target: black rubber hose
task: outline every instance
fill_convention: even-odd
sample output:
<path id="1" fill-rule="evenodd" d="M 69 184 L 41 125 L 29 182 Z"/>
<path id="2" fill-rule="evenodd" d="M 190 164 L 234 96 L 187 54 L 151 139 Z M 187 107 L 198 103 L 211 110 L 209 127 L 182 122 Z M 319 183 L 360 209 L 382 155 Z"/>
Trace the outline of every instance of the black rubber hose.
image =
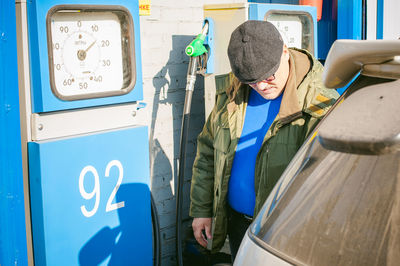
<path id="1" fill-rule="evenodd" d="M 181 131 L 180 144 L 180 152 L 178 172 L 178 177 L 176 195 L 176 251 L 177 265 L 183 266 L 182 235 L 182 221 L 183 189 L 186 152 L 187 137 L 189 129 L 189 125 L 191 104 L 193 91 L 196 78 L 196 73 L 197 67 L 198 57 L 190 57 L 187 79 L 185 99 L 183 115 Z"/>
<path id="2" fill-rule="evenodd" d="M 152 193 L 150 193 L 151 197 L 151 211 L 153 230 L 153 250 L 154 266 L 160 266 L 161 264 L 161 238 L 158 213 L 155 202 Z"/>

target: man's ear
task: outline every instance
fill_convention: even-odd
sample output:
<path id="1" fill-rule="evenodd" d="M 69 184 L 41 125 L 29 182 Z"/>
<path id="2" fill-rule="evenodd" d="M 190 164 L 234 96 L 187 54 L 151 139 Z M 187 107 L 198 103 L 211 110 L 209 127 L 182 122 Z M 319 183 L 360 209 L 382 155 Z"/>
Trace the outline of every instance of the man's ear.
<path id="1" fill-rule="evenodd" d="M 289 60 L 289 52 L 288 48 L 284 43 L 283 50 L 283 55 L 285 60 Z"/>

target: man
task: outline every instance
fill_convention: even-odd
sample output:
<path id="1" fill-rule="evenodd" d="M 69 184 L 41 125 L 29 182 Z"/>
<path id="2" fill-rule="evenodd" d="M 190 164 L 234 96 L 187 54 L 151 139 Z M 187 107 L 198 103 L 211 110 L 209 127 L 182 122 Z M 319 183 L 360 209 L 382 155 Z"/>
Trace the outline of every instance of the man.
<path id="1" fill-rule="evenodd" d="M 324 88 L 321 79 L 323 66 L 305 50 L 286 48 L 278 31 L 271 23 L 264 21 L 246 21 L 232 33 L 228 49 L 228 56 L 233 74 L 221 79 L 217 79 L 217 98 L 215 106 L 198 138 L 197 153 L 193 168 L 190 215 L 194 218 L 192 226 L 196 240 L 205 248 L 208 244 L 212 252 L 217 252 L 223 245 L 228 233 L 233 260 L 236 255 L 241 241 L 253 217 L 258 213 L 271 190 L 290 161 L 312 130 L 338 97 L 336 91 Z"/>

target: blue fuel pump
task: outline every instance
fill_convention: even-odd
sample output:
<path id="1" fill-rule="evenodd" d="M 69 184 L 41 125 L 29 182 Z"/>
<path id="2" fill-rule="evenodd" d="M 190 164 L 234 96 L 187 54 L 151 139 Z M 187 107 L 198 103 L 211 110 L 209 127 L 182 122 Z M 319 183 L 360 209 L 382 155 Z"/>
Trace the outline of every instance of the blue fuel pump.
<path id="1" fill-rule="evenodd" d="M 21 153 L 20 118 L 19 109 L 18 86 L 17 49 L 16 24 L 11 22 L 16 21 L 15 12 L 15 4 L 11 1 L 0 1 L 0 27 L 1 31 L 0 42 L 0 83 L 0 170 L 0 208 L 2 215 L 0 215 L 0 265 L 27 265 L 28 261 L 26 229 L 25 225 L 24 186 L 22 177 L 23 173 L 22 168 Z"/>
<path id="2" fill-rule="evenodd" d="M 139 17 L 138 3 L 126 0 L 113 1 L 113 6 L 104 0 L 90 0 L 83 3 L 78 0 L 35 0 L 31 1 L 17 1 L 16 5 L 19 64 L 18 64 L 20 96 L 23 179 L 25 186 L 24 195 L 28 200 L 25 206 L 28 260 L 37 265 L 153 265 L 153 256 L 157 265 L 157 255 L 161 251 L 153 246 L 152 226 L 157 220 L 155 206 L 151 207 L 148 132 L 148 128 L 136 122 L 143 106 L 139 103 L 143 98 Z M 156 237 L 158 230 L 154 230 Z"/>

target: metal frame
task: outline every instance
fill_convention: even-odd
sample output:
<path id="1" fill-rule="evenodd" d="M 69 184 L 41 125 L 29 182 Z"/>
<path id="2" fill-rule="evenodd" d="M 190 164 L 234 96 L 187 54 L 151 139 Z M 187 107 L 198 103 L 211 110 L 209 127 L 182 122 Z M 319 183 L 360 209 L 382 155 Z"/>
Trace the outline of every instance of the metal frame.
<path id="1" fill-rule="evenodd" d="M 38 141 L 91 133 L 120 128 L 131 126 L 138 125 L 137 114 L 139 112 L 137 103 L 132 104 L 123 104 L 107 107 L 97 107 L 85 109 L 62 111 L 56 113 L 32 114 L 31 120 L 32 141 Z"/>

